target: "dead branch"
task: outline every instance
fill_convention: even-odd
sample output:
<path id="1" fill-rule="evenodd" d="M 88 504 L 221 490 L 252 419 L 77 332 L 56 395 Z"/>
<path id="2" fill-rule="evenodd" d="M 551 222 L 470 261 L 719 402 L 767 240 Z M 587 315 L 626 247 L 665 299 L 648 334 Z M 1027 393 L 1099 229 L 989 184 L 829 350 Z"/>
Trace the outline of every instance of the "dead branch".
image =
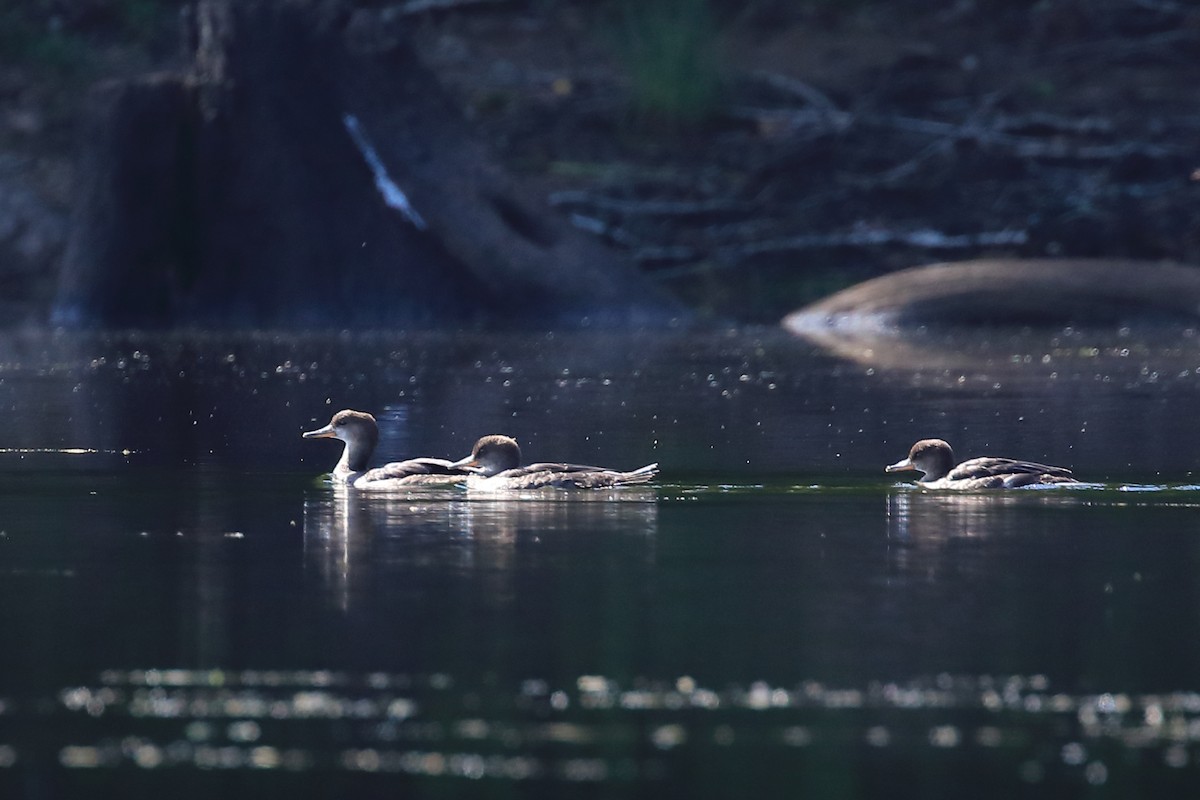
<path id="1" fill-rule="evenodd" d="M 626 229 L 618 225 L 612 224 L 600 218 L 588 216 L 578 213 L 572 213 L 569 218 L 571 224 L 583 231 L 599 236 L 605 237 L 615 243 L 628 248 L 638 247 L 642 244 L 641 240 L 634 236 Z"/>
<path id="2" fill-rule="evenodd" d="M 642 265 L 657 263 L 672 263 L 695 262 L 703 256 L 693 248 L 681 245 L 664 245 L 662 246 L 648 246 L 639 248 L 632 251 L 632 256 L 636 262 Z"/>
<path id="3" fill-rule="evenodd" d="M 913 157 L 877 175 L 870 177 L 846 177 L 846 182 L 858 188 L 867 190 L 883 186 L 893 186 L 899 184 L 918 173 L 925 163 L 952 150 L 954 144 L 952 140 L 942 139 L 928 145 Z"/>
<path id="4" fill-rule="evenodd" d="M 805 82 L 780 74 L 762 70 L 750 72 L 751 77 L 761 81 L 772 87 L 801 99 L 818 110 L 830 113 L 840 113 L 838 107 L 825 93 Z"/>
<path id="5" fill-rule="evenodd" d="M 1079 144 L 1058 140 L 1045 140 L 1031 136 L 1012 135 L 994 127 L 986 127 L 976 122 L 962 124 L 894 115 L 863 114 L 853 115 L 843 112 L 828 114 L 805 109 L 795 110 L 761 109 L 743 107 L 732 110 L 735 117 L 763 121 L 765 126 L 781 127 L 781 122 L 793 130 L 815 128 L 824 133 L 844 130 L 854 123 L 961 142 L 974 142 L 983 146 L 1010 150 L 1017 157 L 1086 161 L 1105 161 L 1139 154 L 1153 159 L 1187 155 L 1181 148 L 1144 142 L 1130 141 L 1113 144 Z M 1060 119 L 1053 124 L 1064 130 L 1087 131 L 1098 130 L 1102 122 L 1091 118 L 1073 121 Z"/>
<path id="6" fill-rule="evenodd" d="M 1035 112 L 1018 116 L 1010 115 L 998 116 L 993 123 L 998 130 L 1003 132 L 1037 130 L 1044 130 L 1081 135 L 1111 134 L 1114 129 L 1112 121 L 1101 117 L 1085 117 L 1076 119 L 1043 112 Z"/>
<path id="7" fill-rule="evenodd" d="M 1101 57 L 1108 63 L 1135 55 L 1144 57 L 1155 56 L 1165 61 L 1171 54 L 1170 47 L 1177 44 L 1195 44 L 1200 32 L 1193 30 L 1184 29 L 1168 31 L 1138 38 L 1129 38 L 1125 37 L 1077 43 L 1060 47 L 1055 50 L 1055 55 L 1068 60 L 1095 57 Z"/>
<path id="8" fill-rule="evenodd" d="M 989 247 L 1009 247 L 1027 244 L 1029 236 L 1026 230 L 1014 229 L 954 235 L 928 228 L 905 231 L 863 227 L 844 232 L 829 234 L 810 234 L 759 241 L 752 241 L 722 246 L 712 252 L 713 259 L 705 259 L 703 252 L 684 245 L 645 245 L 631 249 L 634 259 L 641 264 L 675 262 L 680 266 L 653 270 L 652 274 L 658 279 L 683 277 L 714 268 L 731 268 L 754 256 L 849 247 L 857 248 L 900 245 L 926 251 L 939 252 Z M 621 229 L 604 225 L 603 232 L 616 240 Z"/>
<path id="9" fill-rule="evenodd" d="M 1170 15 L 1183 15 L 1192 9 L 1181 3 L 1175 2 L 1171 0 L 1132 0 L 1132 5 L 1159 13 Z"/>
<path id="10" fill-rule="evenodd" d="M 753 256 L 772 253 L 843 247 L 871 247 L 887 245 L 902 245 L 927 250 L 955 250 L 982 247 L 1011 246 L 1024 244 L 1029 240 L 1026 230 L 1006 230 L 954 235 L 927 228 L 907 231 L 862 227 L 847 232 L 828 234 L 811 234 L 743 244 L 721 248 L 717 252 L 718 259 L 725 263 L 734 264 Z"/>
<path id="11" fill-rule="evenodd" d="M 1154 159 L 1184 155 L 1184 151 L 1179 148 L 1140 142 L 1126 142 L 1110 145 L 1092 145 L 1074 146 L 1066 142 L 1051 141 L 1045 142 L 1019 137 L 1007 137 L 1012 140 L 1007 142 L 996 139 L 982 139 L 983 143 L 1009 147 L 1018 157 L 1082 161 L 1104 161 L 1121 159 L 1133 155 L 1139 155 Z"/>
<path id="12" fill-rule="evenodd" d="M 586 216 L 578 213 L 570 214 L 570 222 L 579 229 L 607 239 L 628 249 L 638 264 L 693 261 L 700 257 L 700 253 L 693 248 L 680 245 L 648 245 L 625 228 L 618 225 L 613 225 L 599 218 Z"/>
<path id="13" fill-rule="evenodd" d="M 674 217 L 702 216 L 714 214 L 747 213 L 753 210 L 753 206 L 747 203 L 723 199 L 685 202 L 681 201 L 646 201 L 624 200 L 582 191 L 567 190 L 552 193 L 549 197 L 549 204 L 554 207 L 566 207 L 585 208 L 595 211 L 607 212 L 627 216 Z"/>
<path id="14" fill-rule="evenodd" d="M 838 111 L 826 111 L 814 109 L 771 109 L 740 106 L 731 108 L 726 112 L 733 118 L 752 122 L 762 130 L 785 131 L 791 133 L 804 130 L 813 135 L 820 135 L 836 133 L 846 130 L 853 124 L 855 117 L 850 113 Z"/>
<path id="15" fill-rule="evenodd" d="M 509 2 L 509 0 L 408 0 L 388 10 L 399 16 L 410 16 L 432 11 L 438 11 L 480 5 L 494 5 Z"/>

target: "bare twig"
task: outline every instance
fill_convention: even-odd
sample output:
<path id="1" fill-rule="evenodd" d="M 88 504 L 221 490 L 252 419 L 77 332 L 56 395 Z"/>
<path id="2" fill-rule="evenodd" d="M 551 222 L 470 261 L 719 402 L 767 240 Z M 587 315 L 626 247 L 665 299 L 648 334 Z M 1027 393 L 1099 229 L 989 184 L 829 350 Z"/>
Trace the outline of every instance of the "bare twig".
<path id="1" fill-rule="evenodd" d="M 568 190 L 552 193 L 549 197 L 549 203 L 555 207 L 580 207 L 628 216 L 682 217 L 724 213 L 746 213 L 754 209 L 753 205 L 724 199 L 701 201 L 643 201 L 625 200 L 598 195 L 589 192 Z"/>
<path id="2" fill-rule="evenodd" d="M 577 213 L 572 213 L 569 218 L 571 223 L 579 229 L 596 235 L 605 237 L 616 243 L 629 248 L 642 246 L 641 240 L 634 236 L 626 229 L 618 225 L 614 225 L 602 219 Z"/>
<path id="3" fill-rule="evenodd" d="M 811 85 L 802 81 L 780 74 L 762 70 L 751 72 L 751 76 L 771 86 L 801 99 L 818 110 L 826 112 L 840 112 L 837 106 L 827 95 Z"/>
<path id="4" fill-rule="evenodd" d="M 1110 145 L 1089 145 L 1075 146 L 1065 142 L 1050 141 L 1045 142 L 1019 137 L 1008 137 L 1012 140 L 1008 142 L 985 140 L 992 143 L 1010 146 L 1016 155 L 1029 158 L 1043 158 L 1064 160 L 1101 161 L 1115 160 L 1133 155 L 1139 155 L 1151 158 L 1163 158 L 1185 154 L 1184 150 L 1174 147 L 1138 142 L 1126 142 Z"/>
<path id="5" fill-rule="evenodd" d="M 1018 116 L 999 116 L 994 123 L 997 129 L 1004 132 L 1016 130 L 1045 129 L 1059 132 L 1084 135 L 1110 134 L 1114 128 L 1112 121 L 1101 117 L 1093 117 L 1073 118 L 1041 112 L 1032 113 Z"/>
<path id="6" fill-rule="evenodd" d="M 404 16 L 420 14 L 429 11 L 444 10 L 478 5 L 506 3 L 510 0 L 407 0 L 393 8 L 397 14 Z"/>
<path id="7" fill-rule="evenodd" d="M 577 213 L 572 213 L 569 218 L 572 225 L 581 230 L 600 236 L 608 235 L 612 227 L 605 221 L 595 217 L 591 217 Z"/>
<path id="8" fill-rule="evenodd" d="M 693 248 L 681 245 L 669 246 L 646 246 L 634 250 L 632 256 L 636 262 L 640 264 L 674 262 L 694 262 L 701 258 L 701 254 Z"/>
<path id="9" fill-rule="evenodd" d="M 901 245 L 929 251 L 961 250 L 982 247 L 999 247 L 1026 244 L 1029 235 L 1023 230 L 1005 230 L 972 234 L 950 235 L 931 229 L 921 229 L 909 231 L 894 231 L 873 229 L 823 235 L 807 235 L 728 246 L 715 251 L 715 259 L 698 263 L 654 270 L 650 275 L 659 279 L 685 277 L 713 269 L 729 269 L 756 255 L 848 247 L 869 247 L 885 245 Z M 698 254 L 692 253 L 693 261 L 699 258 Z"/>
<path id="10" fill-rule="evenodd" d="M 946 153 L 953 149 L 954 144 L 952 140 L 942 139 L 928 145 L 913 157 L 877 175 L 870 177 L 849 177 L 845 181 L 860 189 L 870 189 L 879 186 L 892 186 L 902 182 L 916 174 L 926 162 L 933 158 Z"/>
<path id="11" fill-rule="evenodd" d="M 767 109 L 752 107 L 731 107 L 727 113 L 734 118 L 752 121 L 764 128 L 784 129 L 792 131 L 804 129 L 817 133 L 834 133 L 848 129 L 854 120 L 854 116 L 846 112 L 811 109 Z"/>
<path id="12" fill-rule="evenodd" d="M 1115 194 L 1142 199 L 1160 197 L 1181 191 L 1181 185 L 1178 179 L 1172 179 L 1150 183 L 1119 185 L 1114 188 Z"/>
<path id="13" fill-rule="evenodd" d="M 899 244 L 926 250 L 952 250 L 978 247 L 1019 245 L 1028 242 L 1028 232 L 1023 230 L 1005 230 L 970 234 L 952 235 L 928 228 L 906 231 L 864 227 L 841 233 L 804 235 L 724 247 L 717 252 L 722 263 L 736 263 L 756 255 L 781 252 L 842 247 L 868 247 Z"/>
<path id="14" fill-rule="evenodd" d="M 616 243 L 629 249 L 635 261 L 639 263 L 695 261 L 700 254 L 692 248 L 678 245 L 646 245 L 637 237 L 621 226 L 611 224 L 599 218 L 587 216 L 574 212 L 570 217 L 571 223 L 580 229 L 596 235 L 605 237 Z"/>
<path id="15" fill-rule="evenodd" d="M 1145 52 L 1164 58 L 1169 54 L 1168 46 L 1183 43 L 1195 43 L 1200 33 L 1194 30 L 1183 29 L 1169 31 L 1139 38 L 1123 38 L 1084 42 L 1060 47 L 1055 50 L 1054 54 L 1068 59 L 1094 56 L 1101 56 L 1109 63 L 1124 57 Z"/>
<path id="16" fill-rule="evenodd" d="M 813 126 L 826 127 L 832 121 L 843 128 L 856 123 L 956 141 L 973 141 L 982 145 L 1008 149 L 1019 157 L 1090 161 L 1110 160 L 1137 154 L 1157 158 L 1185 155 L 1180 148 L 1143 142 L 1123 142 L 1116 144 L 1085 145 L 1055 140 L 1049 141 L 1030 136 L 1018 136 L 976 123 L 961 124 L 893 115 L 852 115 L 841 112 L 828 115 L 808 110 L 793 111 L 766 109 L 741 108 L 734 112 L 739 116 L 752 119 L 789 120 L 795 129 Z M 1086 130 L 1100 123 L 1089 118 L 1074 122 L 1076 130 Z M 1059 120 L 1058 124 L 1064 128 L 1070 124 L 1068 120 Z"/>
<path id="17" fill-rule="evenodd" d="M 1188 7 L 1183 4 L 1169 0 L 1132 0 L 1133 5 L 1155 12 L 1173 15 L 1182 15 L 1195 8 Z"/>

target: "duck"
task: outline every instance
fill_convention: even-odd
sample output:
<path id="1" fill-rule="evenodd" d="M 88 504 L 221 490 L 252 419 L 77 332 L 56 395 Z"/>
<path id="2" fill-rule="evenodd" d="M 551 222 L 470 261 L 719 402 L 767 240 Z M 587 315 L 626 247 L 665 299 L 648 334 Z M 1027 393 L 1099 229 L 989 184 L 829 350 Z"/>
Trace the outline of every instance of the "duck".
<path id="1" fill-rule="evenodd" d="M 627 473 L 602 467 L 565 463 L 536 463 L 523 466 L 520 447 L 514 438 L 503 435 L 487 435 L 476 442 L 469 456 L 450 464 L 450 468 L 470 470 L 473 474 L 467 481 L 467 489 L 497 491 L 529 490 L 550 487 L 562 489 L 599 489 L 648 483 L 658 474 L 658 463 L 653 463 Z"/>
<path id="2" fill-rule="evenodd" d="M 946 441 L 939 439 L 923 439 L 914 444 L 906 458 L 885 468 L 885 473 L 913 470 L 923 473 L 916 485 L 930 489 L 953 489 L 968 490 L 1013 488 L 1035 485 L 1053 485 L 1078 483 L 1070 469 L 1031 462 L 999 457 L 983 457 L 973 458 L 956 465 L 952 448 Z"/>
<path id="3" fill-rule="evenodd" d="M 367 468 L 379 439 L 378 425 L 374 417 L 369 413 L 347 409 L 337 412 L 326 426 L 301 434 L 305 439 L 334 438 L 345 443 L 341 457 L 331 474 L 334 483 L 348 485 L 358 489 L 380 489 L 430 487 L 449 487 L 464 481 L 473 474 L 468 470 L 454 465 L 447 459 L 424 457 L 389 463 L 373 469 Z"/>

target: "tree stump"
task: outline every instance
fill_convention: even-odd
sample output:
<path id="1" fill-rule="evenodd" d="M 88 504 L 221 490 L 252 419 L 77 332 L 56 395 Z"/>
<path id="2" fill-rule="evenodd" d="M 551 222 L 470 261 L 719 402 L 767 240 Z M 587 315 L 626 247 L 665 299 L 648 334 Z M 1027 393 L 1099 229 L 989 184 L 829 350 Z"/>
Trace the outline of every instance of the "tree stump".
<path id="1" fill-rule="evenodd" d="M 505 173 L 474 138 L 432 74 L 421 65 L 400 28 L 384 30 L 338 3 L 316 0 L 199 0 L 191 10 L 193 67 L 185 74 L 152 77 L 96 88 L 81 162 L 79 199 L 53 317 L 61 325 L 214 325 L 245 327 L 429 327 L 491 324 L 548 327 L 669 325 L 687 313 L 616 253 L 569 224 Z"/>

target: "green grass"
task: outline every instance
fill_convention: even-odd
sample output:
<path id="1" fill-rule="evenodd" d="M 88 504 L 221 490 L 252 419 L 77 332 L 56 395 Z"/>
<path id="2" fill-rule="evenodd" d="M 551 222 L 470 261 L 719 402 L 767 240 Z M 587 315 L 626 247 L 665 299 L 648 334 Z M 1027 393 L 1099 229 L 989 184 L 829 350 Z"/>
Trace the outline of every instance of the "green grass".
<path id="1" fill-rule="evenodd" d="M 39 66 L 61 69 L 79 67 L 84 49 L 76 37 L 47 23 L 13 0 L 0 0 L 0 60 L 12 63 L 30 62 Z"/>
<path id="2" fill-rule="evenodd" d="M 173 31 L 179 5 L 178 0 L 115 0 L 98 12 L 74 16 L 56 13 L 54 4 L 40 0 L 0 0 L 0 61 L 65 72 L 86 68 L 99 42 L 117 43 L 133 47 L 147 47 L 166 31 Z"/>
<path id="3" fill-rule="evenodd" d="M 617 6 L 618 52 L 630 81 L 632 110 L 638 123 L 649 127 L 679 130 L 698 126 L 714 114 L 720 104 L 721 86 L 717 52 L 717 28 L 708 0 L 619 0 Z"/>
<path id="4" fill-rule="evenodd" d="M 116 4 L 120 25 L 127 35 L 137 40 L 149 40 L 159 31 L 165 17 L 174 15 L 171 8 L 173 4 L 156 0 L 122 0 Z"/>

